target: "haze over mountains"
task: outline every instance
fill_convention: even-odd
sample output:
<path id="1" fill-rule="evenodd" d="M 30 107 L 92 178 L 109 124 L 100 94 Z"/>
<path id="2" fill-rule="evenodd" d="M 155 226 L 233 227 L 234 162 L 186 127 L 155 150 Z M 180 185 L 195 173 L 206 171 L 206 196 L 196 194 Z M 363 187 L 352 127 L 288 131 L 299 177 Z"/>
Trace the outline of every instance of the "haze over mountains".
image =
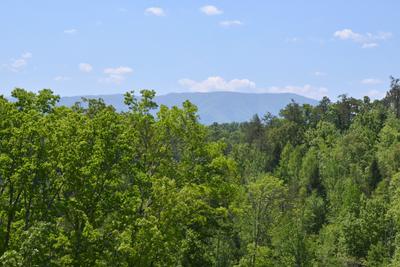
<path id="1" fill-rule="evenodd" d="M 262 116 L 268 112 L 278 116 L 279 110 L 286 106 L 292 99 L 299 104 L 309 104 L 314 105 L 318 103 L 317 100 L 290 93 L 265 93 L 261 94 L 251 93 L 223 92 L 211 92 L 209 93 L 173 93 L 156 96 L 155 100 L 159 105 L 163 104 L 169 107 L 174 106 L 181 106 L 182 102 L 188 100 L 197 106 L 199 110 L 200 121 L 205 124 L 211 124 L 214 122 L 222 123 L 229 122 L 241 122 L 249 120 L 255 114 Z M 112 105 L 119 111 L 126 111 L 127 107 L 124 104 L 124 98 L 123 94 L 117 94 L 113 95 L 80 96 L 68 97 L 62 97 L 60 101 L 60 105 L 72 106 L 75 102 L 80 101 L 82 97 L 91 98 L 102 98 L 107 104 Z"/>

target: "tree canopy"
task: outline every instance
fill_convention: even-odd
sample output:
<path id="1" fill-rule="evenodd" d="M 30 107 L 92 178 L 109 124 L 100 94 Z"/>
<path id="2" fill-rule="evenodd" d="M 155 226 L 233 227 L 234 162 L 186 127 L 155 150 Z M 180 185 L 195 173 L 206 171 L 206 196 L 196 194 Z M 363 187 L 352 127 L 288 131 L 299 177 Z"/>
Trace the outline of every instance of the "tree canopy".
<path id="1" fill-rule="evenodd" d="M 13 101 L 0 96 L 0 266 L 400 266 L 400 181 L 400 87 L 398 79 L 392 78 L 391 87 L 383 100 L 358 99 L 342 95 L 334 102 L 325 97 L 315 106 L 291 102 L 276 117 L 268 113 L 263 117 L 255 116 L 248 122 L 205 126 L 199 123 L 196 106 L 187 101 L 180 107 L 159 106 L 154 101 L 155 91 L 142 89 L 140 99 L 132 92 L 125 93 L 125 102 L 130 111 L 120 113 L 100 99 L 85 99 L 71 107 L 57 106 L 59 97 L 47 88 L 36 93 L 16 88 L 12 93 Z"/>

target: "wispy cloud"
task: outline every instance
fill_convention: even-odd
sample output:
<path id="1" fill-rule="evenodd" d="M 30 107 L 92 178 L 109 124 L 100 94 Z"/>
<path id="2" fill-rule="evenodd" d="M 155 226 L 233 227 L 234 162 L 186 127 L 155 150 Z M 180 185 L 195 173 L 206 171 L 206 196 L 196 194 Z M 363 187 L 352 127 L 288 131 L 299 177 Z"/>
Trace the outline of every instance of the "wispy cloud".
<path id="1" fill-rule="evenodd" d="M 219 15 L 223 13 L 223 11 L 219 9 L 215 6 L 211 5 L 207 5 L 202 7 L 201 6 L 200 11 L 203 13 L 209 16 L 215 15 Z"/>
<path id="2" fill-rule="evenodd" d="M 108 68 L 104 69 L 104 73 L 106 74 L 110 74 L 123 75 L 130 73 L 133 71 L 130 67 L 126 67 L 120 66 L 122 67 L 112 68 Z"/>
<path id="3" fill-rule="evenodd" d="M 62 76 L 57 76 L 52 80 L 57 81 L 65 81 L 70 80 L 70 77 Z"/>
<path id="4" fill-rule="evenodd" d="M 379 41 L 384 41 L 391 38 L 394 35 L 390 32 L 380 32 L 376 34 L 368 33 L 363 34 L 352 31 L 354 30 L 348 29 L 344 29 L 335 32 L 334 37 L 341 40 L 349 40 L 354 42 L 360 44 L 362 48 L 373 48 L 379 46 Z"/>
<path id="5" fill-rule="evenodd" d="M 68 29 L 64 30 L 64 33 L 67 34 L 72 35 L 78 33 L 78 30 L 76 29 Z"/>
<path id="6" fill-rule="evenodd" d="M 234 79 L 227 81 L 219 76 L 213 76 L 201 81 L 196 81 L 189 79 L 182 79 L 178 81 L 180 85 L 192 91 L 201 92 L 224 91 L 238 91 L 239 89 L 250 88 L 255 88 L 256 84 L 248 79 Z"/>
<path id="7" fill-rule="evenodd" d="M 270 87 L 265 89 L 266 92 L 275 93 L 293 93 L 301 95 L 315 99 L 320 99 L 328 94 L 328 89 L 325 87 L 317 87 L 307 84 L 303 86 L 292 86 L 292 85 L 281 87 L 276 86 Z"/>
<path id="8" fill-rule="evenodd" d="M 14 72 L 18 72 L 22 70 L 27 66 L 29 61 L 32 57 L 32 53 L 28 52 L 24 52 L 20 57 L 15 59 L 11 59 L 9 64 L 5 64 L 4 67 Z"/>
<path id="9" fill-rule="evenodd" d="M 371 90 L 367 92 L 367 96 L 368 96 L 372 99 L 381 99 L 385 97 L 385 92 L 384 92 L 377 90 Z"/>
<path id="10" fill-rule="evenodd" d="M 301 41 L 301 39 L 297 37 L 289 37 L 291 38 L 286 38 L 285 42 L 288 43 L 299 43 L 297 42 Z"/>
<path id="11" fill-rule="evenodd" d="M 362 84 L 369 85 L 375 85 L 383 83 L 384 82 L 378 79 L 372 78 L 365 78 L 367 79 L 363 79 L 361 82 Z"/>
<path id="12" fill-rule="evenodd" d="M 366 44 L 362 44 L 362 48 L 374 48 L 380 46 L 376 43 L 364 43 Z"/>
<path id="13" fill-rule="evenodd" d="M 150 7 L 146 9 L 145 12 L 146 15 L 160 16 L 164 16 L 166 15 L 164 10 L 160 7 Z"/>
<path id="14" fill-rule="evenodd" d="M 225 20 L 227 21 L 222 21 L 220 22 L 220 26 L 225 27 L 227 27 L 240 26 L 244 24 L 239 20 Z"/>
<path id="15" fill-rule="evenodd" d="M 274 86 L 263 88 L 257 87 L 255 82 L 248 79 L 238 79 L 226 80 L 219 76 L 213 76 L 201 81 L 197 81 L 190 79 L 182 79 L 178 81 L 181 86 L 190 90 L 194 92 L 213 92 L 218 91 L 241 92 L 264 93 L 292 93 L 301 95 L 315 99 L 320 99 L 328 94 L 328 89 L 325 87 L 318 87 L 307 84 L 303 86 L 294 86 L 290 85 L 286 86 Z"/>
<path id="16" fill-rule="evenodd" d="M 79 65 L 79 69 L 81 72 L 85 72 L 88 73 L 92 71 L 93 69 L 92 65 L 87 63 L 80 63 Z"/>
<path id="17" fill-rule="evenodd" d="M 128 11 L 128 9 L 121 7 L 117 9 L 119 12 L 124 13 Z"/>
<path id="18" fill-rule="evenodd" d="M 119 84 L 123 82 L 125 80 L 126 76 L 127 75 L 133 72 L 133 69 L 129 67 L 123 66 L 119 66 L 121 67 L 111 68 L 105 68 L 103 72 L 108 76 L 105 78 L 100 79 L 100 82 L 112 83 Z"/>
<path id="19" fill-rule="evenodd" d="M 315 76 L 320 77 L 327 76 L 327 73 L 319 71 L 316 71 L 312 74 Z"/>

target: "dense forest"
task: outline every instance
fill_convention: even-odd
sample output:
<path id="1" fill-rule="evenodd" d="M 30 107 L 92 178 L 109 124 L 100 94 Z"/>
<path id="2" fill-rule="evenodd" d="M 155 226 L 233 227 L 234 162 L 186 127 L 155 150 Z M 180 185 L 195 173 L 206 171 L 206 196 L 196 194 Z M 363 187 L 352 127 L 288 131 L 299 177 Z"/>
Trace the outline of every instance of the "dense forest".
<path id="1" fill-rule="evenodd" d="M 302 266 L 400 266 L 400 80 L 393 78 L 385 99 L 372 101 L 367 97 L 359 99 L 342 95 L 334 102 L 325 97 L 315 106 L 290 103 L 276 117 L 268 113 L 262 117 L 255 115 L 250 121 L 242 123 L 203 125 L 198 122 L 197 108 L 189 102 L 184 102 L 181 108 L 159 106 L 154 101 L 155 91 L 143 90 L 139 99 L 132 92 L 125 94 L 125 103 L 129 108 L 129 112 L 117 112 L 100 99 L 85 99 L 71 107 L 57 105 L 59 98 L 48 88 L 35 93 L 16 88 L 12 93 L 13 101 L 0 96 L 0 266 Z"/>

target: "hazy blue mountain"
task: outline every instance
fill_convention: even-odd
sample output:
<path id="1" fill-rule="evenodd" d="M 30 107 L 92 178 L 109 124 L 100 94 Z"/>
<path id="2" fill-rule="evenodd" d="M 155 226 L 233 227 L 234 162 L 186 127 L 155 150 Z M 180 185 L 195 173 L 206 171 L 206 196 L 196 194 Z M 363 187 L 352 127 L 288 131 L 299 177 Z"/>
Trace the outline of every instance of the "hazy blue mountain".
<path id="1" fill-rule="evenodd" d="M 249 120 L 255 114 L 262 116 L 267 112 L 277 115 L 281 109 L 287 105 L 292 99 L 300 104 L 308 103 L 313 105 L 317 104 L 317 100 L 294 94 L 288 93 L 265 93 L 261 94 L 247 93 L 223 92 L 213 92 L 211 93 L 172 93 L 158 96 L 154 99 L 159 105 L 163 104 L 170 107 L 175 105 L 180 106 L 185 100 L 189 100 L 199 108 L 199 114 L 201 122 L 205 124 L 210 124 L 214 122 L 241 122 Z M 102 98 L 107 104 L 112 105 L 119 111 L 126 111 L 127 109 L 123 102 L 123 94 L 117 94 L 115 95 L 83 96 L 69 97 L 62 97 L 59 104 L 70 106 L 76 102 L 81 100 L 81 97 L 94 98 Z"/>

